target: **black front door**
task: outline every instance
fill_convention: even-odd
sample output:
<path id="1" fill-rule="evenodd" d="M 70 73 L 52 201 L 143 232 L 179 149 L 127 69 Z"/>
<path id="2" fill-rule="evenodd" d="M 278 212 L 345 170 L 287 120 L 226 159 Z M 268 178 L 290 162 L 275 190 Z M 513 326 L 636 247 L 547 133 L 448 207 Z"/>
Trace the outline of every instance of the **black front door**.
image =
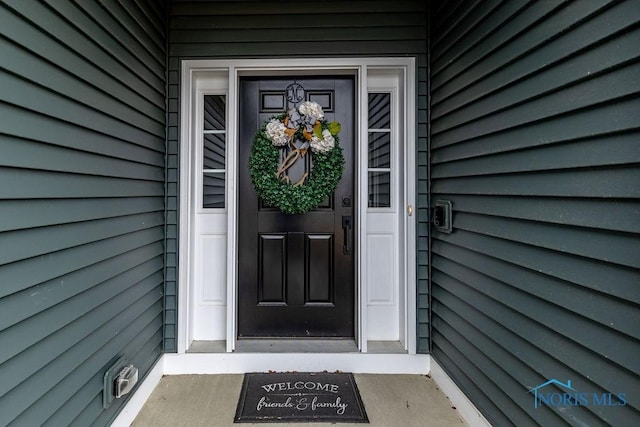
<path id="1" fill-rule="evenodd" d="M 245 78 L 240 81 L 239 150 L 239 207 L 238 330 L 239 338 L 256 337 L 354 337 L 355 298 L 353 230 L 354 182 L 354 79 L 350 75 L 337 77 Z M 254 134 L 269 118 L 299 104 L 303 100 L 314 101 L 322 106 L 327 120 L 341 122 L 340 143 L 344 150 L 345 164 L 343 178 L 332 195 L 316 209 L 305 214 L 289 215 L 264 205 L 257 196 L 250 179 L 248 164 Z M 311 167 L 303 162 L 296 168 L 301 169 Z"/>

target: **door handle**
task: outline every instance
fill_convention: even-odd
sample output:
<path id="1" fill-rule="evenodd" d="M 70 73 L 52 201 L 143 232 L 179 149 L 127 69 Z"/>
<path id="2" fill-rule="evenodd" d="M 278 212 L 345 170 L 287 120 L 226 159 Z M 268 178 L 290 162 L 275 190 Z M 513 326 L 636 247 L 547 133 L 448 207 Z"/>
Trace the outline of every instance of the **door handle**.
<path id="1" fill-rule="evenodd" d="M 346 255 L 350 255 L 351 249 L 350 241 L 350 237 L 352 225 L 352 220 L 351 216 L 342 216 L 342 226 L 344 235 L 343 254 Z"/>

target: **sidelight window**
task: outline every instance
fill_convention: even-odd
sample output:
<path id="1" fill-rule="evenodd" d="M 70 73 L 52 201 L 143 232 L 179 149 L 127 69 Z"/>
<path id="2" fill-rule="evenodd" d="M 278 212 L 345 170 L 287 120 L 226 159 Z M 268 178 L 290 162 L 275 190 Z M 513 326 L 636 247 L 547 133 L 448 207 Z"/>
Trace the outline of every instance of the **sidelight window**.
<path id="1" fill-rule="evenodd" d="M 377 92 L 368 94 L 368 201 L 368 207 L 373 208 L 391 208 L 392 149 L 391 93 L 383 93 Z"/>
<path id="2" fill-rule="evenodd" d="M 226 168 L 226 95 L 204 95 L 203 135 L 202 184 L 202 208 L 225 208 Z"/>

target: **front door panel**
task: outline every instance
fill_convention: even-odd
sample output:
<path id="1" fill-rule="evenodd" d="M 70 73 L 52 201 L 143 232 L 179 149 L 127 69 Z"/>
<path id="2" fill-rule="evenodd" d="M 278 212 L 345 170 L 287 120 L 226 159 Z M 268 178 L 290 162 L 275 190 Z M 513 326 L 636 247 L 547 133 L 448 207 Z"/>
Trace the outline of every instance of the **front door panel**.
<path id="1" fill-rule="evenodd" d="M 243 78 L 240 83 L 239 162 L 239 290 L 238 330 L 240 338 L 247 337 L 354 337 L 355 296 L 353 230 L 354 162 L 353 158 L 354 132 L 354 78 L 349 76 L 334 77 L 262 78 Z M 257 195 L 251 183 L 248 166 L 253 136 L 267 119 L 299 104 L 304 100 L 318 102 L 323 108 L 327 120 L 341 122 L 340 143 L 344 151 L 345 163 L 343 178 L 333 194 L 315 210 L 302 215 L 288 215 L 264 205 Z M 290 171 L 292 181 L 313 167 L 306 156 L 306 161 L 300 161 Z"/>

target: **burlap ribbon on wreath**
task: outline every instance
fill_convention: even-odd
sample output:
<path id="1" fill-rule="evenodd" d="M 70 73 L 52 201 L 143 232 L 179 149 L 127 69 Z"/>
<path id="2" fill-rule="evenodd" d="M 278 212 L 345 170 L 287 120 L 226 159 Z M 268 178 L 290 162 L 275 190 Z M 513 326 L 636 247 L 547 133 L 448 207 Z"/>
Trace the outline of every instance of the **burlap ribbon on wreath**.
<path id="1" fill-rule="evenodd" d="M 285 131 L 289 138 L 288 142 L 290 149 L 288 154 L 282 162 L 276 172 L 276 177 L 283 180 L 288 183 L 290 182 L 289 178 L 286 174 L 287 170 L 295 164 L 299 158 L 304 158 L 309 148 L 309 141 L 313 138 L 313 134 L 321 128 L 321 123 L 314 117 L 305 116 L 301 117 L 295 109 L 291 109 L 284 121 L 284 125 L 288 128 Z M 306 140 L 300 147 L 296 147 L 294 141 L 294 136 L 299 129 L 301 125 L 304 126 L 302 134 Z M 308 175 L 306 171 L 301 178 L 294 184 L 294 187 L 302 186 Z"/>

